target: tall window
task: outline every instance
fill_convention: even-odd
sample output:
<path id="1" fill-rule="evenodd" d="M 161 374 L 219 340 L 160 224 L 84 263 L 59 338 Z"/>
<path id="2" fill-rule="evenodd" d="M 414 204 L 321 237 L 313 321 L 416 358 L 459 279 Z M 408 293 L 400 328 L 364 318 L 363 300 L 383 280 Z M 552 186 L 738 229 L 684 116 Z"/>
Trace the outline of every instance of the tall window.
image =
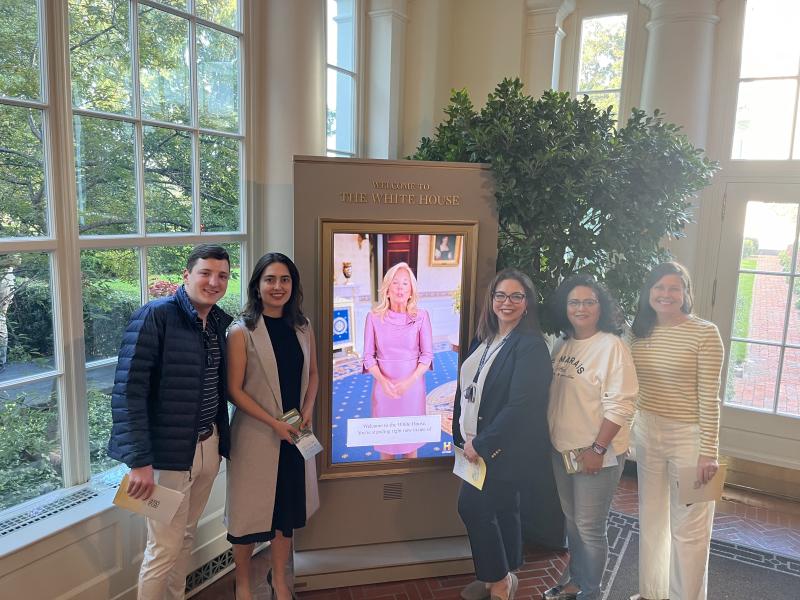
<path id="1" fill-rule="evenodd" d="M 239 269 L 245 235 L 242 194 L 241 13 L 238 0 L 71 0 L 63 4 L 31 0 L 2 0 L 0 8 L 0 278 L 0 510 L 56 488 L 78 484 L 114 465 L 105 452 L 111 422 L 110 397 L 120 338 L 131 311 L 152 298 L 173 293 L 179 285 L 186 255 L 197 242 L 223 243 L 232 255 L 233 277 L 222 307 L 234 312 L 241 306 Z M 71 78 L 71 112 L 61 118 L 72 121 L 73 160 L 55 156 L 49 143 L 54 112 L 68 103 L 53 104 L 51 81 L 67 70 Z M 82 330 L 84 350 L 83 368 L 69 368 L 64 356 L 74 341 L 63 333 Z M 46 20 L 69 18 L 68 40 L 48 39 Z M 61 44 L 68 49 L 68 64 L 50 64 L 41 57 L 58 57 L 46 48 Z M 59 173 L 74 184 L 73 190 L 55 189 L 47 184 Z M 69 264 L 80 264 L 79 285 L 66 269 Z M 60 436 L 59 424 L 65 424 L 79 435 Z M 63 306 L 81 307 L 76 315 Z"/>
<path id="2" fill-rule="evenodd" d="M 747 3 L 739 80 L 736 119 L 731 158 L 735 159 L 756 160 L 775 160 L 800 159 L 800 127 L 798 123 L 800 112 L 800 37 L 800 3 L 793 0 L 749 0 Z"/>
<path id="3" fill-rule="evenodd" d="M 357 23 L 356 9 L 358 0 L 327 0 L 326 9 L 326 44 L 327 66 L 326 115 L 326 143 L 328 155 L 351 157 L 357 155 L 357 107 L 358 89 L 356 41 Z"/>
<path id="4" fill-rule="evenodd" d="M 622 96 L 623 73 L 627 22 L 627 14 L 594 17 L 583 19 L 581 26 L 580 49 L 577 89 L 577 96 L 587 95 L 601 109 L 611 107 L 614 115 L 618 115 Z"/>
<path id="5" fill-rule="evenodd" d="M 798 246 L 798 221 L 800 205 L 796 202 L 768 202 L 750 199 L 746 203 L 741 256 L 738 267 L 738 278 L 725 395 L 725 404 L 796 417 L 800 415 L 800 266 Z"/>

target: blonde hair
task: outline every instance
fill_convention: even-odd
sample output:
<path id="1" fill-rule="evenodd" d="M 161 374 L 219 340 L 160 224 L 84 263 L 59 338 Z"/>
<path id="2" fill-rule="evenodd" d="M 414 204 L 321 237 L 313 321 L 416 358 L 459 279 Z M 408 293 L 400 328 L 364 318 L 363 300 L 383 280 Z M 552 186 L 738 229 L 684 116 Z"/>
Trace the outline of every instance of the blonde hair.
<path id="1" fill-rule="evenodd" d="M 418 297 L 417 292 L 417 282 L 412 270 L 406 262 L 399 262 L 390 268 L 385 274 L 381 285 L 379 289 L 379 303 L 373 308 L 372 313 L 383 319 L 390 306 L 388 295 L 389 288 L 397 272 L 402 269 L 406 270 L 409 276 L 411 287 L 411 294 L 407 302 L 407 311 L 410 316 L 416 317 Z"/>

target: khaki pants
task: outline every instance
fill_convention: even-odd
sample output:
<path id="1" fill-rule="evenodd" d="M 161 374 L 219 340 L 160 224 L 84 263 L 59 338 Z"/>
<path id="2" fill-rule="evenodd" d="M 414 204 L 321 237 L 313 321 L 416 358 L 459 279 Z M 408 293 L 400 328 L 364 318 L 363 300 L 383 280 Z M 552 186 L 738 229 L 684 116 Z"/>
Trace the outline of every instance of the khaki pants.
<path id="1" fill-rule="evenodd" d="M 205 441 L 197 444 L 191 471 L 155 470 L 155 482 L 160 485 L 183 492 L 185 496 L 171 523 L 167 524 L 147 518 L 148 537 L 139 576 L 138 600 L 179 600 L 184 598 L 186 578 L 192 551 L 197 524 L 205 508 L 220 465 L 220 457 L 218 447 L 218 435 L 216 431 Z"/>

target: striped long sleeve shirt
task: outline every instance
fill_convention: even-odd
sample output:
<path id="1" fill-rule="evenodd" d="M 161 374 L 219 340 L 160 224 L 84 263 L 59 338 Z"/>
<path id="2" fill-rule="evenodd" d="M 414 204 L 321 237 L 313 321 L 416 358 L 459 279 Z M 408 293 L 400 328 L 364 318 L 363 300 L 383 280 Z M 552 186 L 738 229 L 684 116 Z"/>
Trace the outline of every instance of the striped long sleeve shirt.
<path id="1" fill-rule="evenodd" d="M 646 338 L 632 338 L 631 349 L 639 383 L 639 396 L 637 407 L 665 417 L 688 423 L 698 423 L 700 428 L 700 454 L 716 458 L 718 454 L 720 407 L 720 375 L 724 352 L 718 329 L 713 323 L 691 316 L 687 321 L 675 326 L 655 326 L 650 336 Z"/>

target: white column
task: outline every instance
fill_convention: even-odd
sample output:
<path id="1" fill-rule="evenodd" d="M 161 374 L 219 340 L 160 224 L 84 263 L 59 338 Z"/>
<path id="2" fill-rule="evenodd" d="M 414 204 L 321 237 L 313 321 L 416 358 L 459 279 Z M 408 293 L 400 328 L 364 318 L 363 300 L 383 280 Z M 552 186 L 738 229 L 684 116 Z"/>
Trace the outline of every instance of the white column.
<path id="1" fill-rule="evenodd" d="M 452 23 L 453 15 L 452 0 L 408 0 L 409 18 L 404 88 L 403 138 L 401 142 L 401 156 L 412 155 L 423 136 L 430 136 L 444 116 L 443 109 L 448 103 L 450 96 L 449 74 L 452 39 Z"/>
<path id="2" fill-rule="evenodd" d="M 394 159 L 398 158 L 400 147 L 403 92 L 407 15 L 407 0 L 371 0 L 368 15 L 368 69 L 366 81 L 368 85 L 366 113 L 366 149 L 368 157 Z"/>
<path id="3" fill-rule="evenodd" d="M 271 250 L 293 255 L 293 155 L 322 155 L 325 151 L 325 67 L 324 1 L 320 0 L 261 0 L 248 3 L 250 10 L 248 33 L 252 40 L 246 57 L 249 77 L 248 104 L 246 108 L 249 145 L 247 167 L 249 207 L 254 217 L 253 253 Z M 264 99 L 256 105 L 255 98 Z"/>
<path id="4" fill-rule="evenodd" d="M 716 14 L 718 0 L 639 0 L 652 12 L 647 27 L 649 33 L 641 98 L 641 107 L 648 112 L 658 109 L 665 113 L 665 120 L 682 126 L 683 131 L 696 147 L 706 148 L 707 142 L 715 33 L 719 18 Z M 697 227 L 689 226 L 686 239 L 668 244 L 673 254 L 693 272 L 696 261 Z M 695 201 L 694 217 L 699 220 L 699 209 Z"/>
<path id="5" fill-rule="evenodd" d="M 562 41 L 565 35 L 562 26 L 564 19 L 575 10 L 575 0 L 526 0 L 526 9 L 527 17 L 524 74 L 527 91 L 534 96 L 539 96 L 544 90 L 559 89 L 559 79 Z"/>
<path id="6" fill-rule="evenodd" d="M 702 147 L 706 144 L 712 71 L 715 31 L 719 18 L 716 14 L 717 0 L 639 0 L 651 10 L 651 18 L 647 25 L 649 34 L 641 99 L 641 106 L 649 112 L 657 108 L 665 112 L 669 121 L 680 124 L 693 143 Z"/>

